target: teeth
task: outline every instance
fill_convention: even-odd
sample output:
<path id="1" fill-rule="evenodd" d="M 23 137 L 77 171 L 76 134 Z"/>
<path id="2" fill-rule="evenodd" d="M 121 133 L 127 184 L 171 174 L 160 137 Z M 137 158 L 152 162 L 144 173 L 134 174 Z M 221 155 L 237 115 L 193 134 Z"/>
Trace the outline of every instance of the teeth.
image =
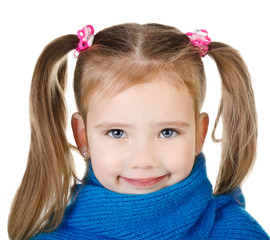
<path id="1" fill-rule="evenodd" d="M 123 181 L 124 180 L 133 185 L 137 186 L 146 187 L 153 186 L 159 183 L 165 176 L 166 175 L 158 177 L 152 178 L 127 178 L 123 177 Z"/>
<path id="2" fill-rule="evenodd" d="M 141 182 L 150 182 L 154 180 L 161 178 L 159 177 L 155 178 L 151 178 L 145 179 L 134 179 L 134 181 Z"/>

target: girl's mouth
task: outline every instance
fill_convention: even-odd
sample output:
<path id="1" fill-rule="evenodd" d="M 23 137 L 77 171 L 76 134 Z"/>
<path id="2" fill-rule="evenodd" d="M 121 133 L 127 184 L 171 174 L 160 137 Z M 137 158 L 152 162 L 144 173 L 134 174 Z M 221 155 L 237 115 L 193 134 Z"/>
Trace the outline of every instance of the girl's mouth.
<path id="1" fill-rule="evenodd" d="M 163 176 L 151 178 L 134 178 L 134 179 L 122 177 L 121 178 L 125 181 L 132 185 L 142 187 L 151 187 L 157 184 L 163 180 L 167 175 L 163 175 Z"/>

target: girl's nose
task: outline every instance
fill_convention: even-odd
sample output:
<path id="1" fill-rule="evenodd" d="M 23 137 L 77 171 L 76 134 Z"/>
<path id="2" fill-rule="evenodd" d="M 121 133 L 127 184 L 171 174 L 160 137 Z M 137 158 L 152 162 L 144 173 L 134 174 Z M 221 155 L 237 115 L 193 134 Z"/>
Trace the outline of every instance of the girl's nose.
<path id="1" fill-rule="evenodd" d="M 134 169 L 137 168 L 139 169 L 156 168 L 160 165 L 160 162 L 157 155 L 152 146 L 149 145 L 151 144 L 145 144 L 144 146 L 140 145 L 134 152 L 133 150 L 133 154 L 130 160 L 130 167 Z"/>

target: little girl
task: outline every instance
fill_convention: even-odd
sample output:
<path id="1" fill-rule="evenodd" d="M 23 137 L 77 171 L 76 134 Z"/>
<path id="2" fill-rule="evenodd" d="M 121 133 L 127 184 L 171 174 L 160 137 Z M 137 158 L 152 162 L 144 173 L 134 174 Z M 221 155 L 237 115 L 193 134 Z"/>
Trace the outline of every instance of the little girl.
<path id="1" fill-rule="evenodd" d="M 9 235 L 11 240 L 34 239 L 186 239 L 270 239 L 264 230 L 245 210 L 245 201 L 240 187 L 254 162 L 256 151 L 257 128 L 256 111 L 250 77 L 245 64 L 236 50 L 222 43 L 212 42 L 205 30 L 185 34 L 172 27 L 156 24 L 123 24 L 105 29 L 94 35 L 94 28 L 89 24 L 75 35 L 66 35 L 51 42 L 43 51 L 37 63 L 33 76 L 30 98 L 31 140 L 27 168 L 20 187 L 15 197 L 9 217 Z M 208 115 L 201 112 L 206 90 L 206 80 L 202 59 L 205 55 L 209 55 L 216 62 L 222 81 L 222 92 L 220 104 L 212 136 L 215 141 L 221 141 L 222 149 L 220 168 L 214 191 L 206 175 L 205 159 L 202 150 L 208 127 Z M 74 89 L 78 112 L 72 115 L 72 127 L 76 143 L 87 164 L 87 171 L 80 185 L 75 175 L 71 149 L 75 148 L 69 144 L 66 137 L 66 109 L 64 95 L 67 73 L 67 54 L 73 50 L 77 59 L 74 77 Z M 217 140 L 213 134 L 221 117 L 223 125 L 222 140 Z"/>

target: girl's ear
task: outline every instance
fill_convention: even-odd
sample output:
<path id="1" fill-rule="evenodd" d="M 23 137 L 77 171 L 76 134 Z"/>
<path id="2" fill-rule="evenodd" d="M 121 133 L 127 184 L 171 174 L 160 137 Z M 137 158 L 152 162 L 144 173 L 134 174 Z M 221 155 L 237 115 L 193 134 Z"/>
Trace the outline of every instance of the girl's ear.
<path id="1" fill-rule="evenodd" d="M 72 124 L 73 133 L 75 140 L 76 143 L 82 155 L 84 155 L 84 153 L 88 153 L 88 147 L 86 134 L 86 130 L 84 122 L 82 116 L 77 112 L 72 115 L 71 125 Z"/>
<path id="2" fill-rule="evenodd" d="M 197 139 L 197 149 L 201 152 L 203 147 L 206 136 L 208 129 L 209 122 L 209 118 L 207 113 L 201 113 L 199 117 Z"/>

